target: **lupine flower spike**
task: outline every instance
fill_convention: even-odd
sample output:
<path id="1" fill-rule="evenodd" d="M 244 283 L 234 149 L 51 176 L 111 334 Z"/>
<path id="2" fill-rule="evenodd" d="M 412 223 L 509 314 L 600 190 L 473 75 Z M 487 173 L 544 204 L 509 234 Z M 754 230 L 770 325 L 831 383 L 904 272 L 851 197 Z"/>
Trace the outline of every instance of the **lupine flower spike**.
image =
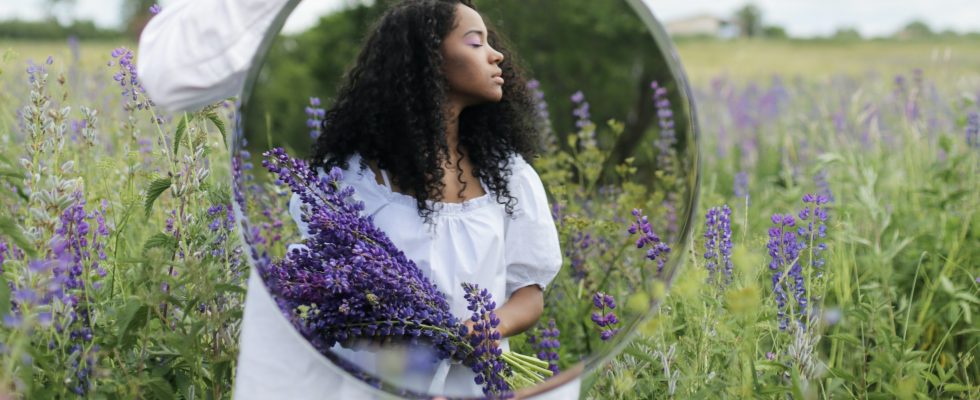
<path id="1" fill-rule="evenodd" d="M 616 307 L 615 299 L 610 295 L 600 292 L 596 292 L 593 297 L 593 303 L 595 310 L 592 315 L 592 320 L 600 329 L 600 339 L 603 341 L 608 341 L 618 333 L 620 329 L 618 327 L 619 320 L 613 311 Z"/>

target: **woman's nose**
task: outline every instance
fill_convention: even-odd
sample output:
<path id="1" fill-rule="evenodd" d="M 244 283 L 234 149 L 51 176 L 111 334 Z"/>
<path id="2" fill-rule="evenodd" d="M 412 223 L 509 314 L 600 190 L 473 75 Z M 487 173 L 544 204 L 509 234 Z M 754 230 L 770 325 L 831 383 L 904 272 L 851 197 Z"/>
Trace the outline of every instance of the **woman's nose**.
<path id="1" fill-rule="evenodd" d="M 500 52 L 495 49 L 491 49 L 491 53 L 492 61 L 493 63 L 498 64 L 504 60 L 504 55 Z"/>

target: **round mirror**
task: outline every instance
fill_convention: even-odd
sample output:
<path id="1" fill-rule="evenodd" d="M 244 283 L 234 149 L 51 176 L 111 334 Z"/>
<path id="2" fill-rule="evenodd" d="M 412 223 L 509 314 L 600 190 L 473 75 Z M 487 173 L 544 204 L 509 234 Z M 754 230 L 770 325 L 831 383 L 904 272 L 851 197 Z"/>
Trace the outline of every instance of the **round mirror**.
<path id="1" fill-rule="evenodd" d="M 699 160 L 695 111 L 684 73 L 667 35 L 642 1 L 493 1 L 346 2 L 339 7 L 311 1 L 290 1 L 267 33 L 246 82 L 233 141 L 234 197 L 244 237 L 251 249 L 253 268 L 249 297 L 268 297 L 277 321 L 290 326 L 302 350 L 260 362 L 311 365 L 321 359 L 385 393 L 414 397 L 472 398 L 543 393 L 596 367 L 624 346 L 633 331 L 654 313 L 678 271 L 697 198 Z M 263 337 L 256 306 L 246 305 L 238 380 L 255 375 L 262 342 L 246 339 Z"/>

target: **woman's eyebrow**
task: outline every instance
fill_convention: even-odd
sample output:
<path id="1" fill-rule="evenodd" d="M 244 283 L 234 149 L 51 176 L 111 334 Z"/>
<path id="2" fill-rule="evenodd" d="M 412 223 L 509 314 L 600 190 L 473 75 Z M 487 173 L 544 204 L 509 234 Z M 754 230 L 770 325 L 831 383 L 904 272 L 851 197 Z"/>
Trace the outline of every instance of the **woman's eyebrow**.
<path id="1" fill-rule="evenodd" d="M 469 35 L 471 33 L 476 33 L 480 35 L 482 37 L 484 34 L 485 33 L 481 30 L 477 30 L 473 29 L 475 30 L 470 30 L 464 33 L 463 36 Z"/>

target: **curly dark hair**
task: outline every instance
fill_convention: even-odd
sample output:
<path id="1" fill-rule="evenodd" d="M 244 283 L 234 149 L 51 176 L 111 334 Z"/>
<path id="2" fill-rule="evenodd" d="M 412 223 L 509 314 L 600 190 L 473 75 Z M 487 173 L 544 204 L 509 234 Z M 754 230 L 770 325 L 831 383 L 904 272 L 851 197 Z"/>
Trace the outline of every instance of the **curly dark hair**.
<path id="1" fill-rule="evenodd" d="M 442 66 L 441 43 L 454 27 L 456 5 L 461 4 L 475 9 L 470 0 L 404 0 L 389 8 L 371 29 L 355 64 L 339 87 L 335 103 L 328 110 L 322 124 L 323 132 L 314 145 L 312 164 L 327 169 L 335 165 L 346 169 L 349 156 L 357 152 L 365 159 L 375 161 L 380 168 L 390 172 L 393 182 L 416 199 L 419 215 L 429 222 L 433 211 L 425 200 L 442 200 L 444 170 L 440 166 L 450 157 L 445 133 L 446 119 L 443 111 L 448 84 Z M 459 137 L 457 150 L 465 153 L 473 167 L 473 175 L 484 182 L 510 216 L 517 202 L 507 188 L 511 155 L 518 154 L 528 161 L 539 151 L 540 135 L 535 123 L 534 103 L 521 68 L 501 35 L 488 25 L 487 41 L 505 56 L 499 66 L 504 73 L 503 97 L 501 101 L 469 106 L 459 115 Z M 456 178 L 462 180 L 461 171 Z"/>

